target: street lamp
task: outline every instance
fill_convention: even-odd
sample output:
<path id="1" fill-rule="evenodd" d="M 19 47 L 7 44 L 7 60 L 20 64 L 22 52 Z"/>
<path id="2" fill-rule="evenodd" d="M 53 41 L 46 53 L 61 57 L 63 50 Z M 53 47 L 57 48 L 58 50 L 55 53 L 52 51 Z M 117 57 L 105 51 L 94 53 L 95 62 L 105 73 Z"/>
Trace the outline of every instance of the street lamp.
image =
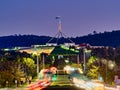
<path id="1" fill-rule="evenodd" d="M 107 79 L 107 73 L 108 67 L 107 69 L 108 65 L 108 61 L 106 59 L 102 59 L 102 64 L 106 65 L 105 66 L 105 78 L 104 80 L 106 83 Z"/>
<path id="2" fill-rule="evenodd" d="M 84 66 L 83 64 L 84 68 L 84 74 L 86 70 L 86 62 L 85 58 L 86 60 L 85 55 L 85 49 L 83 49 L 83 54 Z"/>
<path id="3" fill-rule="evenodd" d="M 37 53 L 36 51 L 32 53 L 37 56 L 37 74 L 39 74 L 39 61 L 38 52 Z"/>
<path id="4" fill-rule="evenodd" d="M 39 58 L 37 53 L 37 75 L 39 72 Z"/>
<path id="5" fill-rule="evenodd" d="M 80 64 L 79 57 L 79 53 L 77 56 L 77 62 L 79 68 L 79 62 Z"/>
<path id="6" fill-rule="evenodd" d="M 43 70 L 45 66 L 44 64 L 45 62 L 44 57 L 44 53 L 42 53 L 43 58 L 42 56 L 43 62 Z"/>
<path id="7" fill-rule="evenodd" d="M 46 53 L 42 52 L 41 53 L 41 57 L 43 69 L 45 68 L 45 57 Z"/>
<path id="8" fill-rule="evenodd" d="M 109 70 L 110 68 L 112 70 L 115 66 L 115 62 L 110 60 L 108 63 Z"/>
<path id="9" fill-rule="evenodd" d="M 107 82 L 107 73 L 108 67 L 107 69 L 108 65 L 108 61 L 106 59 L 106 71 L 105 82 Z"/>
<path id="10" fill-rule="evenodd" d="M 83 54 L 84 66 L 84 74 L 86 71 L 86 52 L 88 54 L 89 53 L 90 55 L 91 51 L 92 50 L 88 50 L 85 48 L 83 48 Z"/>

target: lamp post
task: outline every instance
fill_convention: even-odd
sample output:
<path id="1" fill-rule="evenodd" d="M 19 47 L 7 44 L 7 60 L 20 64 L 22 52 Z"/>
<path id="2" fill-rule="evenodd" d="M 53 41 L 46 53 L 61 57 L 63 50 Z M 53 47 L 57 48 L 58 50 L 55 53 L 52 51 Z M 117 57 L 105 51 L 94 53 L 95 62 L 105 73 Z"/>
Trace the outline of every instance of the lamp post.
<path id="1" fill-rule="evenodd" d="M 91 50 L 87 50 L 86 48 L 83 48 L 83 54 L 84 66 L 84 73 L 86 73 L 86 55 L 90 54 L 91 52 Z"/>
<path id="2" fill-rule="evenodd" d="M 108 65 L 109 69 L 112 69 L 110 70 L 114 69 L 115 65 L 115 62 L 111 60 L 108 62 Z"/>
<path id="3" fill-rule="evenodd" d="M 104 80 L 106 84 L 107 78 L 107 68 L 108 70 L 107 66 L 108 68 L 108 63 L 106 59 L 102 59 L 102 63 L 103 63 L 105 67 L 104 66 L 105 72 Z"/>
<path id="4" fill-rule="evenodd" d="M 79 62 L 80 64 L 79 59 L 79 53 L 77 56 L 77 62 L 79 68 Z"/>
<path id="5" fill-rule="evenodd" d="M 116 55 L 116 48 L 113 48 L 114 54 L 114 59 L 113 57 L 114 61 L 114 70 L 116 71 L 115 65 L 116 65 L 115 59 Z"/>
<path id="6" fill-rule="evenodd" d="M 45 67 L 45 57 L 46 53 L 42 52 L 41 51 L 41 56 L 42 66 L 43 70 Z"/>
<path id="7" fill-rule="evenodd" d="M 85 58 L 86 60 L 85 55 L 85 49 L 83 49 L 83 54 L 84 66 L 84 74 L 86 70 L 86 62 Z"/>
<path id="8" fill-rule="evenodd" d="M 105 82 L 107 82 L 107 71 L 108 67 L 107 69 L 108 63 L 107 59 L 106 62 L 106 71 Z"/>
<path id="9" fill-rule="evenodd" d="M 106 72 L 105 83 L 107 83 L 107 74 L 108 76 L 107 72 L 108 74 L 108 66 L 109 54 L 108 49 L 109 51 L 109 47 L 107 45 L 106 50 Z"/>
<path id="10" fill-rule="evenodd" d="M 44 64 L 45 62 L 44 57 L 44 53 L 42 54 L 43 58 L 42 57 L 43 61 L 43 70 L 45 66 Z"/>
<path id="11" fill-rule="evenodd" d="M 39 73 L 39 60 L 38 53 L 39 52 L 35 51 L 32 53 L 37 56 L 36 60 L 37 58 L 36 64 L 37 62 L 37 70 L 36 71 L 38 75 Z"/>
<path id="12" fill-rule="evenodd" d="M 37 53 L 37 75 L 39 72 L 39 58 Z"/>

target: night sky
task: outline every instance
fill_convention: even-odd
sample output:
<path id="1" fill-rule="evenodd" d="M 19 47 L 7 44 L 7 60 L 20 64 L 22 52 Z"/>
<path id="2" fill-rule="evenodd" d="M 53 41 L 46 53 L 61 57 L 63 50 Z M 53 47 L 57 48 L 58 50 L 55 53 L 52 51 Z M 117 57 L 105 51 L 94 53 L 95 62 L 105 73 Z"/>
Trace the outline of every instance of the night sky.
<path id="1" fill-rule="evenodd" d="M 113 30 L 120 30 L 120 0 L 0 0 L 0 36 L 5 36 L 17 34 L 19 35 L 20 34 L 22 35 L 26 34 L 26 35 L 30 34 L 42 36 L 41 35 L 49 36 L 53 36 L 58 32 L 57 27 L 57 20 L 54 18 L 57 16 L 61 16 L 62 26 L 62 31 L 69 37 L 73 37 L 87 35 L 90 33 L 93 33 L 93 31 L 102 32 L 102 33 L 105 31 L 111 32 Z"/>

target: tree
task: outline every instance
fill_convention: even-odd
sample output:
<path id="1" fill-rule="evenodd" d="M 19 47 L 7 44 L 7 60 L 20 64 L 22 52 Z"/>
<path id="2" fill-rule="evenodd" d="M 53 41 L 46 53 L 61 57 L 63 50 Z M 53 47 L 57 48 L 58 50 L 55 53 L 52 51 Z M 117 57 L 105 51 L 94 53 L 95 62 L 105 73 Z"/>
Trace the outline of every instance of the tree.
<path id="1" fill-rule="evenodd" d="M 7 80 L 10 86 L 11 85 L 12 85 L 15 79 L 16 80 L 17 80 L 19 84 L 20 80 L 20 78 L 25 75 L 23 71 L 21 71 L 20 66 L 20 64 L 16 62 L 10 61 L 2 61 L 4 62 L 0 62 L 0 73 L 1 71 L 0 76 L 1 85 L 5 86 Z"/>
<path id="2" fill-rule="evenodd" d="M 25 58 L 24 56 L 23 60 L 22 65 L 23 63 L 24 68 L 23 68 L 26 74 L 32 76 L 36 75 L 36 70 L 35 61 L 34 60 L 30 58 Z"/>
<path id="3" fill-rule="evenodd" d="M 35 63 L 33 59 L 29 58 L 25 58 L 24 56 L 23 60 L 23 64 L 24 62 L 27 66 L 32 68 L 35 67 Z"/>
<path id="4" fill-rule="evenodd" d="M 99 74 L 98 69 L 99 71 L 99 68 L 97 64 L 96 65 L 97 60 L 95 56 L 91 56 L 87 63 L 87 76 L 93 79 L 97 79 Z"/>
<path id="5" fill-rule="evenodd" d="M 14 76 L 14 81 L 13 81 L 14 83 L 16 79 L 17 80 L 17 84 L 18 86 L 21 80 L 21 77 L 26 77 L 26 73 L 25 75 L 24 71 L 22 71 L 20 63 L 16 62 L 14 62 L 14 64 L 12 68 L 11 67 L 11 71 Z"/>
<path id="6" fill-rule="evenodd" d="M 11 86 L 13 84 L 14 76 L 9 70 L 2 71 L 0 72 L 0 84 L 2 87 L 5 87 L 6 86 L 6 84 L 8 84 L 7 86 Z M 7 82 L 9 82 L 7 83 Z"/>
<path id="7" fill-rule="evenodd" d="M 97 34 L 97 31 L 93 31 L 93 34 Z"/>
<path id="8" fill-rule="evenodd" d="M 98 73 L 99 67 L 95 65 L 91 65 L 91 68 L 88 69 L 87 76 L 91 78 L 92 79 L 98 79 L 99 71 Z"/>

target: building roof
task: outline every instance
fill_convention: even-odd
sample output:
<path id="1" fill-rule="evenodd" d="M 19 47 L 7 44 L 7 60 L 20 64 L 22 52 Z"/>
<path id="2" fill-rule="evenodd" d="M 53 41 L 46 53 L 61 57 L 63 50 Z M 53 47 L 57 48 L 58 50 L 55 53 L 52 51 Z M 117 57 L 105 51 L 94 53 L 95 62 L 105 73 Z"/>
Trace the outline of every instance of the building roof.
<path id="1" fill-rule="evenodd" d="M 79 54 L 79 51 L 74 49 L 72 49 L 62 46 L 56 46 L 50 54 L 53 55 L 75 55 Z"/>

